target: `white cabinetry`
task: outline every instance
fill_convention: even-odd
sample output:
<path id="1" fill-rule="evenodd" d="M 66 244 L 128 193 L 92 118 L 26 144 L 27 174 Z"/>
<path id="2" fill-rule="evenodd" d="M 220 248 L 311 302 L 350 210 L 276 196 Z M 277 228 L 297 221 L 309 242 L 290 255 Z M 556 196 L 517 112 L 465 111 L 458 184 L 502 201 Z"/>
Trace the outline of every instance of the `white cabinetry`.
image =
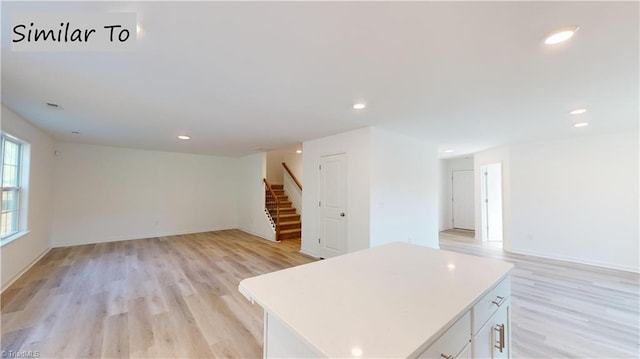
<path id="1" fill-rule="evenodd" d="M 509 273 L 513 266 L 507 263 L 404 243 L 393 243 L 243 280 L 238 289 L 250 300 L 265 309 L 264 356 L 268 358 L 307 358 L 318 357 L 341 358 L 355 357 L 402 358 L 425 358 L 446 359 L 509 356 L 509 300 L 510 290 Z M 503 325 L 503 341 L 495 327 Z M 503 350 L 492 349 L 497 345 Z"/>
<path id="2" fill-rule="evenodd" d="M 417 357 L 421 358 L 452 359 L 465 358 L 510 358 L 510 278 L 508 277 L 490 289 L 488 293 L 475 302 L 472 308 L 443 334 L 426 350 Z"/>
<path id="3" fill-rule="evenodd" d="M 463 350 L 458 356 L 457 358 L 460 359 L 472 359 L 471 352 L 471 343 L 467 344 Z"/>
<path id="4" fill-rule="evenodd" d="M 488 312 L 486 306 L 483 306 L 481 310 L 475 310 L 478 305 L 474 306 L 474 332 L 472 336 L 472 354 L 473 358 L 511 358 L 511 352 L 510 344 L 511 340 L 510 329 L 511 303 L 510 292 L 505 289 L 510 288 L 509 279 L 505 279 L 501 284 L 495 287 L 503 289 L 500 291 L 493 291 L 484 297 L 490 299 L 493 307 Z M 486 313 L 490 313 L 490 317 L 485 321 L 484 318 Z M 479 304 L 483 303 L 481 300 Z"/>
<path id="5" fill-rule="evenodd" d="M 471 316 L 469 311 L 465 315 L 454 324 L 431 345 L 428 349 L 418 356 L 419 359 L 428 358 L 451 359 L 460 358 L 469 345 L 471 338 L 470 332 L 471 322 Z"/>

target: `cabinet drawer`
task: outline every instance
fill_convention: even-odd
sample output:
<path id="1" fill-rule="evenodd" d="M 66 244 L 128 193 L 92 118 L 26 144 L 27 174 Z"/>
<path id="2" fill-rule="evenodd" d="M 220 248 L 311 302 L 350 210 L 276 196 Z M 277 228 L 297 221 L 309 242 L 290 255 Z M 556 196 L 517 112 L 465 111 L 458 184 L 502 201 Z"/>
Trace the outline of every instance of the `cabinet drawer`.
<path id="1" fill-rule="evenodd" d="M 493 288 L 490 292 L 480 299 L 477 304 L 473 308 L 473 326 L 472 333 L 474 334 L 478 332 L 492 315 L 506 302 L 510 295 L 511 291 L 510 278 L 507 277 Z"/>
<path id="2" fill-rule="evenodd" d="M 467 347 L 471 339 L 471 317 L 470 312 L 468 312 L 454 324 L 444 333 L 426 350 L 417 357 L 420 358 L 434 358 L 438 359 L 451 358 L 457 358 L 460 353 Z"/>
<path id="3" fill-rule="evenodd" d="M 511 354 L 510 309 L 510 299 L 507 299 L 498 310 L 487 322 L 472 339 L 472 352 L 473 358 L 492 359 L 499 359 L 510 358 Z"/>

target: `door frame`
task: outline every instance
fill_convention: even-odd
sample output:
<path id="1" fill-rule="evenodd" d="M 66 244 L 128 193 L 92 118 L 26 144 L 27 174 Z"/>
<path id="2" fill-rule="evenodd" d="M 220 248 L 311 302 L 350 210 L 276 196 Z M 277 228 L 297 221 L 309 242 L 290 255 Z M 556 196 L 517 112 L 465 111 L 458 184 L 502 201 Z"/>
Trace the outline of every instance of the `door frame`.
<path id="1" fill-rule="evenodd" d="M 481 165 L 480 170 L 480 198 L 482 238 L 482 242 L 489 242 L 489 234 L 491 230 L 489 218 L 490 215 L 489 210 L 489 203 L 488 194 L 490 185 L 488 182 L 488 173 L 491 168 L 498 168 L 499 178 L 499 183 L 498 183 L 500 194 L 499 206 L 500 226 L 500 239 L 491 241 L 492 242 L 504 242 L 504 203 L 503 196 L 504 198 L 503 177 L 503 166 L 502 162 L 494 162 Z"/>

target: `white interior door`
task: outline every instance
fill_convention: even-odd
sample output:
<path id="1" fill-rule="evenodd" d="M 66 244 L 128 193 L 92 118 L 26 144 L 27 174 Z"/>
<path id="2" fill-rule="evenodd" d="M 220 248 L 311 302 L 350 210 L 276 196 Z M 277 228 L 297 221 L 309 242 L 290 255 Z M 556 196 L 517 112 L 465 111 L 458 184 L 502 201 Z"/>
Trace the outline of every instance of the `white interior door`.
<path id="1" fill-rule="evenodd" d="M 461 229 L 474 230 L 474 170 L 454 170 L 452 173 L 452 220 L 453 228 Z"/>
<path id="2" fill-rule="evenodd" d="M 347 187 L 347 169 L 346 154 L 337 154 L 339 155 L 322 156 L 320 163 L 320 191 L 319 208 L 320 218 L 319 222 L 320 228 L 320 258 L 327 258 L 346 253 L 346 231 L 347 223 L 346 219 Z"/>
<path id="3" fill-rule="evenodd" d="M 502 193 L 502 178 L 501 163 L 493 163 L 482 167 L 482 180 L 481 184 L 482 194 L 482 209 L 483 231 L 483 240 L 488 241 L 501 242 L 503 239 L 503 216 Z"/>

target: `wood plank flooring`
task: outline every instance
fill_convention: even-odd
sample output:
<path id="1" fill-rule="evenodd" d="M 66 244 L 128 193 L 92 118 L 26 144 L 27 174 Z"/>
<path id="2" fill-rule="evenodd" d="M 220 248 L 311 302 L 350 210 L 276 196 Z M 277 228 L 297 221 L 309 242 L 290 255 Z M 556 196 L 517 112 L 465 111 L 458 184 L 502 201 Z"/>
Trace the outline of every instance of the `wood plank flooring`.
<path id="1" fill-rule="evenodd" d="M 6 351 L 39 351 L 41 357 L 54 358 L 145 358 L 192 358 L 219 357 L 260 358 L 262 348 L 262 310 L 256 305 L 251 305 L 237 290 L 238 281 L 247 277 L 313 261 L 298 252 L 300 241 L 267 242 L 237 230 L 196 234 L 53 249 L 1 296 L 1 350 Z M 441 245 L 444 249 L 505 260 L 514 263 L 513 284 L 512 343 L 515 357 L 540 358 L 578 357 L 583 358 L 637 358 L 639 345 L 638 275 L 629 273 L 505 253 L 496 248 L 475 246 L 469 238 L 455 233 L 441 233 Z"/>
<path id="2" fill-rule="evenodd" d="M 43 358 L 145 358 L 203 358 L 218 357 L 259 358 L 262 354 L 263 313 L 259 306 L 250 304 L 237 290 L 239 282 L 244 278 L 314 261 L 299 253 L 300 241 L 269 242 L 236 230 L 79 246 L 53 249 L 23 276 L 2 294 L 1 312 L 2 326 L 1 348 L 3 352 L 38 351 Z"/>
<path id="3" fill-rule="evenodd" d="M 503 252 L 500 248 L 477 245 L 475 241 L 451 231 L 447 231 L 440 234 L 440 245 L 442 249 L 503 260 L 515 264 L 512 274 L 512 345 L 514 357 L 527 358 L 638 358 L 640 345 L 639 284 L 640 278 L 638 274 Z"/>

